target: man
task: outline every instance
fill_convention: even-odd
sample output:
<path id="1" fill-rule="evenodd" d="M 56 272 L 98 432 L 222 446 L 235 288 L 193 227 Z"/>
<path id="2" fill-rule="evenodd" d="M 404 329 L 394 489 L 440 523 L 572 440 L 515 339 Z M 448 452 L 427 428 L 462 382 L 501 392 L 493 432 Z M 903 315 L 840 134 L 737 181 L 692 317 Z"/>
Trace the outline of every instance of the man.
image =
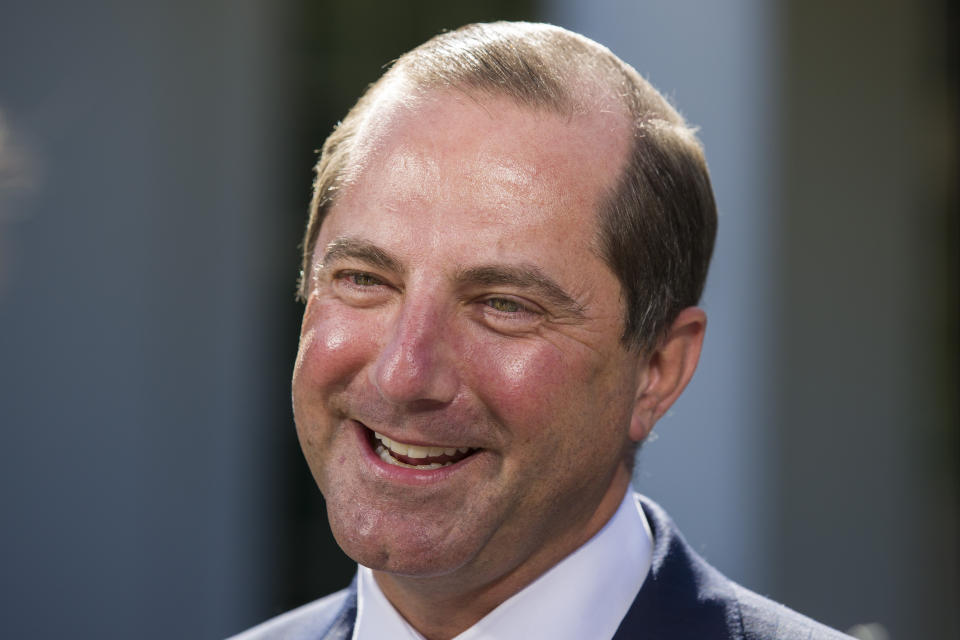
<path id="1" fill-rule="evenodd" d="M 401 58 L 360 100 L 323 146 L 306 237 L 300 293 L 306 305 L 293 381 L 294 416 L 302 449 L 326 502 L 332 530 L 341 548 L 360 565 L 357 580 L 347 589 L 256 627 L 240 638 L 552 638 L 839 638 L 843 636 L 727 581 L 687 547 L 662 509 L 629 491 L 634 451 L 687 385 L 698 361 L 707 318 L 696 306 L 706 277 L 716 226 L 715 206 L 700 145 L 681 117 L 635 71 L 597 43 L 547 24 L 472 25 L 435 38 Z"/>

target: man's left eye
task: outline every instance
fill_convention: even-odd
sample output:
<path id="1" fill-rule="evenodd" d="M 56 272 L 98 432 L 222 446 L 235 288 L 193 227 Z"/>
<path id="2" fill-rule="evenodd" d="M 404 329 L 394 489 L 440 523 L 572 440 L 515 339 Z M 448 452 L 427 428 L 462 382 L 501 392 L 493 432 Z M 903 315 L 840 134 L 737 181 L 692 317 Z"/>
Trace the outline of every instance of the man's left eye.
<path id="1" fill-rule="evenodd" d="M 501 298 L 493 298 L 486 300 L 486 305 L 497 311 L 508 313 L 517 313 L 526 310 L 519 304 L 512 300 Z"/>

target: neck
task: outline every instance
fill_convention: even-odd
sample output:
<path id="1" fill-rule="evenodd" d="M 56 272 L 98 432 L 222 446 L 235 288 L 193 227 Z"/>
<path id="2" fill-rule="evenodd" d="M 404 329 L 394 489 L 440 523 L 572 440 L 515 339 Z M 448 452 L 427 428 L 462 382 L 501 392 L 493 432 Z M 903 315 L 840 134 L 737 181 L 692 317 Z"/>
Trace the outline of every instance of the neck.
<path id="1" fill-rule="evenodd" d="M 449 640 L 471 627 L 505 601 L 523 589 L 590 539 L 606 524 L 617 510 L 630 481 L 630 472 L 622 466 L 615 474 L 613 481 L 593 512 L 585 517 L 581 522 L 539 546 L 535 553 L 507 571 L 491 575 L 492 566 L 477 562 L 449 575 L 425 578 L 396 575 L 374 570 L 377 583 L 389 601 L 406 620 L 428 640 Z"/>

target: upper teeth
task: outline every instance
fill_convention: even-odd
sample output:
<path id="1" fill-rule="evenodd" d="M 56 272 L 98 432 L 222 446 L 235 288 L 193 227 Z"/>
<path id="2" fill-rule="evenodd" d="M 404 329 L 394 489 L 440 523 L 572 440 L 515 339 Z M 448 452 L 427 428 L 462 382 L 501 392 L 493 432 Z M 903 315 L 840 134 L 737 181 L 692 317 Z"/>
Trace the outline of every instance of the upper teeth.
<path id="1" fill-rule="evenodd" d="M 437 457 L 443 455 L 454 455 L 459 452 L 464 453 L 469 451 L 469 447 L 444 447 L 420 446 L 407 444 L 395 441 L 379 433 L 374 432 L 375 437 L 383 443 L 393 453 L 413 458 L 418 458 Z"/>

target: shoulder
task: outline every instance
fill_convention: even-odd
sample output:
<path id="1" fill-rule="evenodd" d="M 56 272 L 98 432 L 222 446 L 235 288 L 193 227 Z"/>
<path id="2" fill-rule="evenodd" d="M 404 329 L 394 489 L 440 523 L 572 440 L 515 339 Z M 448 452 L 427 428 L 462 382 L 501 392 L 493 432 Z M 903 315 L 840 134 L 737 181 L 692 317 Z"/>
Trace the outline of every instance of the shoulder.
<path id="1" fill-rule="evenodd" d="M 356 606 L 356 592 L 352 584 L 350 587 L 314 601 L 275 617 L 228 639 L 229 640 L 298 640 L 330 637 L 330 632 L 334 631 L 333 627 L 340 626 L 352 630 Z M 349 634 L 333 634 L 333 638 L 349 638 Z"/>
<path id="2" fill-rule="evenodd" d="M 849 636 L 819 623 L 785 606 L 763 597 L 735 583 L 730 582 L 738 604 L 746 640 L 766 640 L 772 638 L 787 640 L 851 640 Z"/>
<path id="3" fill-rule="evenodd" d="M 654 537 L 653 556 L 650 571 L 625 623 L 638 630 L 645 623 L 665 631 L 664 637 L 732 638 L 747 640 L 850 640 L 849 636 L 829 628 L 780 604 L 757 594 L 731 581 L 709 564 L 688 545 L 670 518 L 660 506 L 643 496 L 638 496 Z"/>

